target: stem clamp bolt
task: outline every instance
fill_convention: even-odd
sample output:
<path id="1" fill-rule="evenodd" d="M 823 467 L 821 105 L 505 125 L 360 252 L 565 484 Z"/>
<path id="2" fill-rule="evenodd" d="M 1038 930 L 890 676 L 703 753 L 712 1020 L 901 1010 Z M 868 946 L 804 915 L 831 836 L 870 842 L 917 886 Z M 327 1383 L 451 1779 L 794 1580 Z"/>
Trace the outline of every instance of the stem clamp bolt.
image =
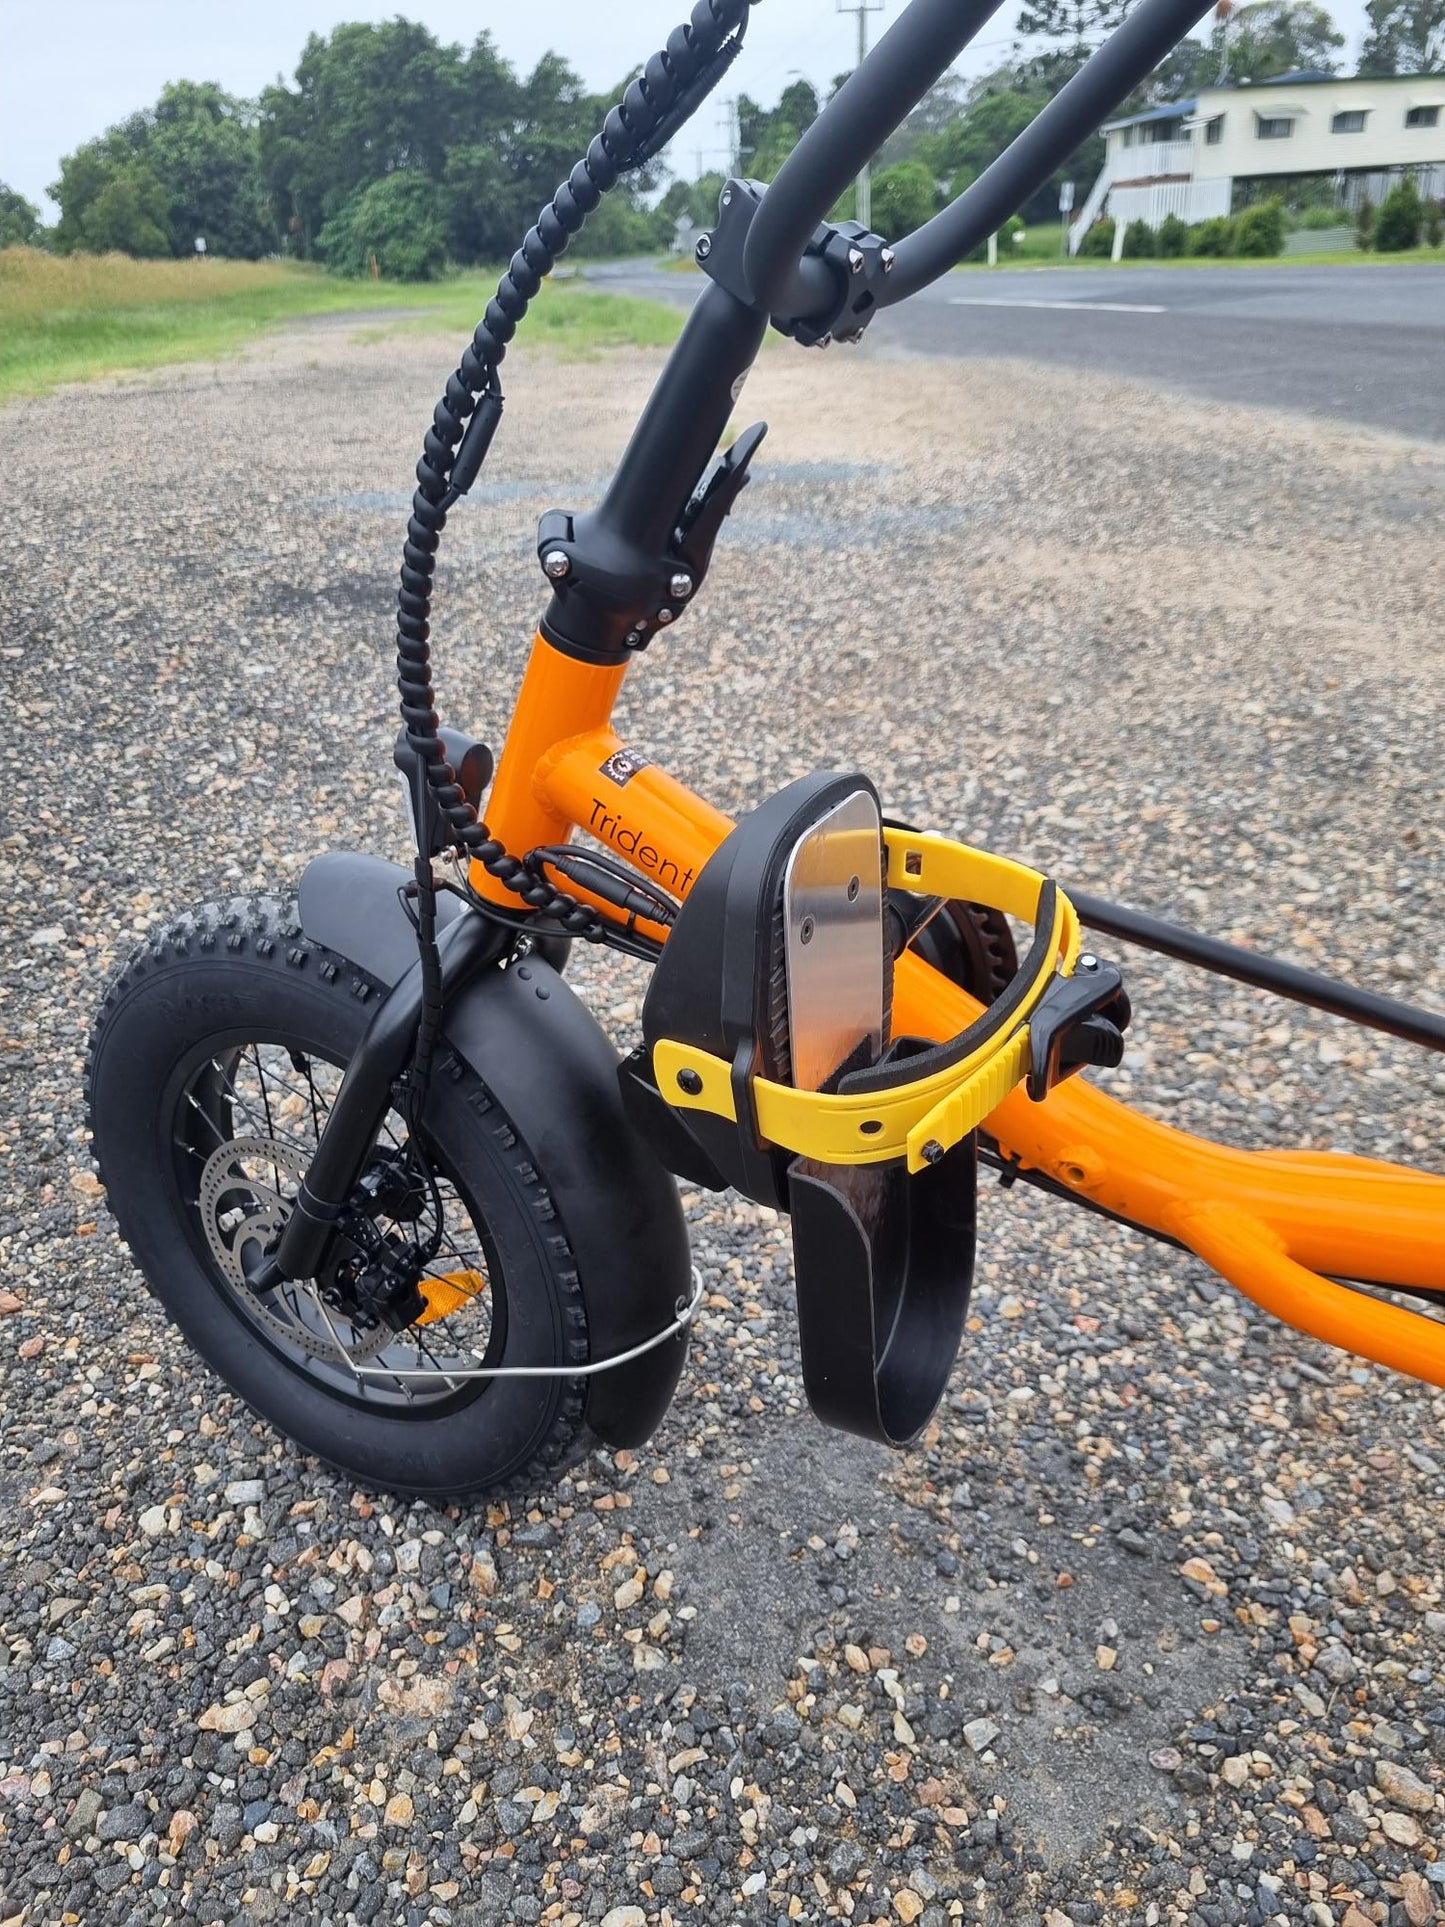
<path id="1" fill-rule="evenodd" d="M 570 573 L 570 561 L 566 553 L 559 548 L 547 552 L 543 559 L 543 570 L 550 579 L 561 581 Z"/>
<path id="2" fill-rule="evenodd" d="M 695 253 L 698 260 L 702 261 L 708 258 L 712 250 L 712 244 L 711 237 L 705 234 L 699 238 L 696 246 Z"/>

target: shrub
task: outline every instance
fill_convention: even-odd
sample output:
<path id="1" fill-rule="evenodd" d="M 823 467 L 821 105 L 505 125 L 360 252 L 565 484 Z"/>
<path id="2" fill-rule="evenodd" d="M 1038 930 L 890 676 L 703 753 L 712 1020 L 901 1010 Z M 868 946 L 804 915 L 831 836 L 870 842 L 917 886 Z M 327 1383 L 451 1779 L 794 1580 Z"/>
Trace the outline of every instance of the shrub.
<path id="1" fill-rule="evenodd" d="M 1232 253 L 1244 257 L 1270 257 L 1282 253 L 1284 241 L 1284 224 L 1281 204 L 1276 199 L 1246 207 L 1233 222 Z"/>
<path id="2" fill-rule="evenodd" d="M 1367 195 L 1362 198 L 1356 213 L 1355 222 L 1356 244 L 1362 250 L 1368 250 L 1372 245 L 1375 211 L 1373 204 Z"/>
<path id="3" fill-rule="evenodd" d="M 997 253 L 999 262 L 1003 263 L 1017 256 L 1021 251 L 1014 237 L 1027 231 L 1021 217 L 1016 214 L 1010 216 L 998 232 L 998 244 Z M 988 261 L 987 241 L 983 241 L 964 258 L 970 263 L 982 263 Z"/>
<path id="4" fill-rule="evenodd" d="M 1159 227 L 1157 235 L 1157 253 L 1162 258 L 1177 258 L 1185 254 L 1189 230 L 1180 217 L 1171 213 L 1164 218 Z"/>
<path id="5" fill-rule="evenodd" d="M 1079 249 L 1080 255 L 1091 257 L 1111 257 L 1116 229 L 1114 218 L 1107 217 L 1094 223 L 1084 236 Z"/>
<path id="6" fill-rule="evenodd" d="M 1440 248 L 1442 241 L 1442 226 L 1445 226 L 1445 208 L 1438 200 L 1432 200 L 1426 203 L 1424 213 L 1424 236 L 1426 244 L 1432 248 Z"/>
<path id="7" fill-rule="evenodd" d="M 1303 208 L 1294 219 L 1292 225 L 1296 230 L 1313 231 L 1325 231 L 1346 225 L 1342 211 L 1332 206 L 1319 205 Z"/>
<path id="8" fill-rule="evenodd" d="M 317 250 L 333 271 L 353 277 L 370 273 L 373 258 L 379 275 L 390 280 L 428 280 L 444 267 L 448 253 L 445 198 L 440 187 L 427 176 L 413 171 L 397 171 L 383 177 L 355 194 L 323 228 L 317 239 Z"/>
<path id="9" fill-rule="evenodd" d="M 1212 217 L 1191 226 L 1188 231 L 1188 253 L 1195 257 L 1217 257 L 1226 255 L 1230 251 L 1231 233 L 1231 222 L 1225 217 Z"/>
<path id="10" fill-rule="evenodd" d="M 1423 222 L 1423 206 L 1413 178 L 1403 177 L 1387 194 L 1380 207 L 1374 230 L 1374 246 L 1377 251 L 1386 252 L 1404 251 L 1418 246 Z"/>
<path id="11" fill-rule="evenodd" d="M 1156 251 L 1156 238 L 1154 230 L 1143 220 L 1130 221 L 1125 229 L 1122 253 L 1124 258 L 1131 259 L 1152 257 Z"/>
<path id="12" fill-rule="evenodd" d="M 872 227 L 887 240 L 897 241 L 930 219 L 937 209 L 937 191 L 933 174 L 921 160 L 908 160 L 886 169 L 874 177 L 871 194 Z"/>

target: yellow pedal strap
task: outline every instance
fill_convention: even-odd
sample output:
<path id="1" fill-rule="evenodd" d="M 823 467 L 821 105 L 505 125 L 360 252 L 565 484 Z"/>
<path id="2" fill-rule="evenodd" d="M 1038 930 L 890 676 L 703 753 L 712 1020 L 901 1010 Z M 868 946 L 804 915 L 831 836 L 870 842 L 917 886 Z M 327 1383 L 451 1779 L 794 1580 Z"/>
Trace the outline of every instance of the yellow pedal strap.
<path id="1" fill-rule="evenodd" d="M 909 1172 L 918 1171 L 968 1136 L 1025 1076 L 1029 1066 L 1029 1019 L 1057 976 L 1071 976 L 1080 950 L 1080 927 L 1074 907 L 1056 884 L 1024 865 L 935 835 L 884 828 L 886 884 L 911 893 L 983 904 L 1035 925 L 1035 939 L 1014 980 L 996 1002 L 955 1040 L 845 1076 L 836 1091 L 813 1092 L 755 1076 L 750 1084 L 755 1127 L 762 1140 L 827 1164 L 862 1165 L 906 1158 Z M 657 1087 L 675 1109 L 706 1111 L 738 1123 L 731 1065 L 726 1060 L 676 1040 L 661 1038 L 652 1049 Z"/>

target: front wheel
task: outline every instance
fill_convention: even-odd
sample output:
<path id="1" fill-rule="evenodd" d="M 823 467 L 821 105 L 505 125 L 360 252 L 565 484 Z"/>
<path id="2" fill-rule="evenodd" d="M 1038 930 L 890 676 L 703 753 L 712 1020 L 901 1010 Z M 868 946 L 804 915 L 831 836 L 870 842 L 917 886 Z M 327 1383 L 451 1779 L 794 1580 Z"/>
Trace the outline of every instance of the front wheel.
<path id="1" fill-rule="evenodd" d="M 562 1368 L 587 1360 L 589 1332 L 577 1280 L 540 1231 L 550 1214 L 541 1162 L 466 1065 L 443 1054 L 415 1142 L 398 1114 L 389 1116 L 325 1276 L 263 1292 L 251 1284 L 284 1223 L 345 1069 L 382 994 L 382 986 L 301 935 L 290 899 L 270 897 L 211 904 L 182 916 L 133 954 L 110 985 L 92 1036 L 86 1083 L 94 1151 L 112 1212 L 148 1286 L 199 1354 L 261 1416 L 363 1485 L 436 1498 L 494 1495 L 548 1484 L 587 1447 L 583 1380 L 564 1376 L 476 1378 L 497 1365 Z"/>

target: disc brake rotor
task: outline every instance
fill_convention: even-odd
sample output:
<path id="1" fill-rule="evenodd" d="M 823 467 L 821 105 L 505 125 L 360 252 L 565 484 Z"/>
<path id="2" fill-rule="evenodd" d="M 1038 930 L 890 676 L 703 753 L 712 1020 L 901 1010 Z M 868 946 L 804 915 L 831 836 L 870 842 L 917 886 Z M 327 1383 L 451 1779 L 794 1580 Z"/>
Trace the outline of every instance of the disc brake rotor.
<path id="1" fill-rule="evenodd" d="M 276 1308 L 250 1288 L 247 1259 L 252 1272 L 274 1245 L 290 1215 L 292 1199 L 311 1161 L 307 1150 L 279 1139 L 239 1136 L 220 1145 L 207 1160 L 201 1176 L 197 1201 L 210 1251 L 221 1272 L 254 1317 L 289 1344 L 314 1357 L 335 1360 L 338 1345 L 308 1286 L 301 1286 L 293 1293 L 275 1293 Z M 383 1326 L 363 1332 L 337 1314 L 331 1322 L 345 1335 L 345 1350 L 354 1358 L 371 1358 L 395 1336 Z"/>

